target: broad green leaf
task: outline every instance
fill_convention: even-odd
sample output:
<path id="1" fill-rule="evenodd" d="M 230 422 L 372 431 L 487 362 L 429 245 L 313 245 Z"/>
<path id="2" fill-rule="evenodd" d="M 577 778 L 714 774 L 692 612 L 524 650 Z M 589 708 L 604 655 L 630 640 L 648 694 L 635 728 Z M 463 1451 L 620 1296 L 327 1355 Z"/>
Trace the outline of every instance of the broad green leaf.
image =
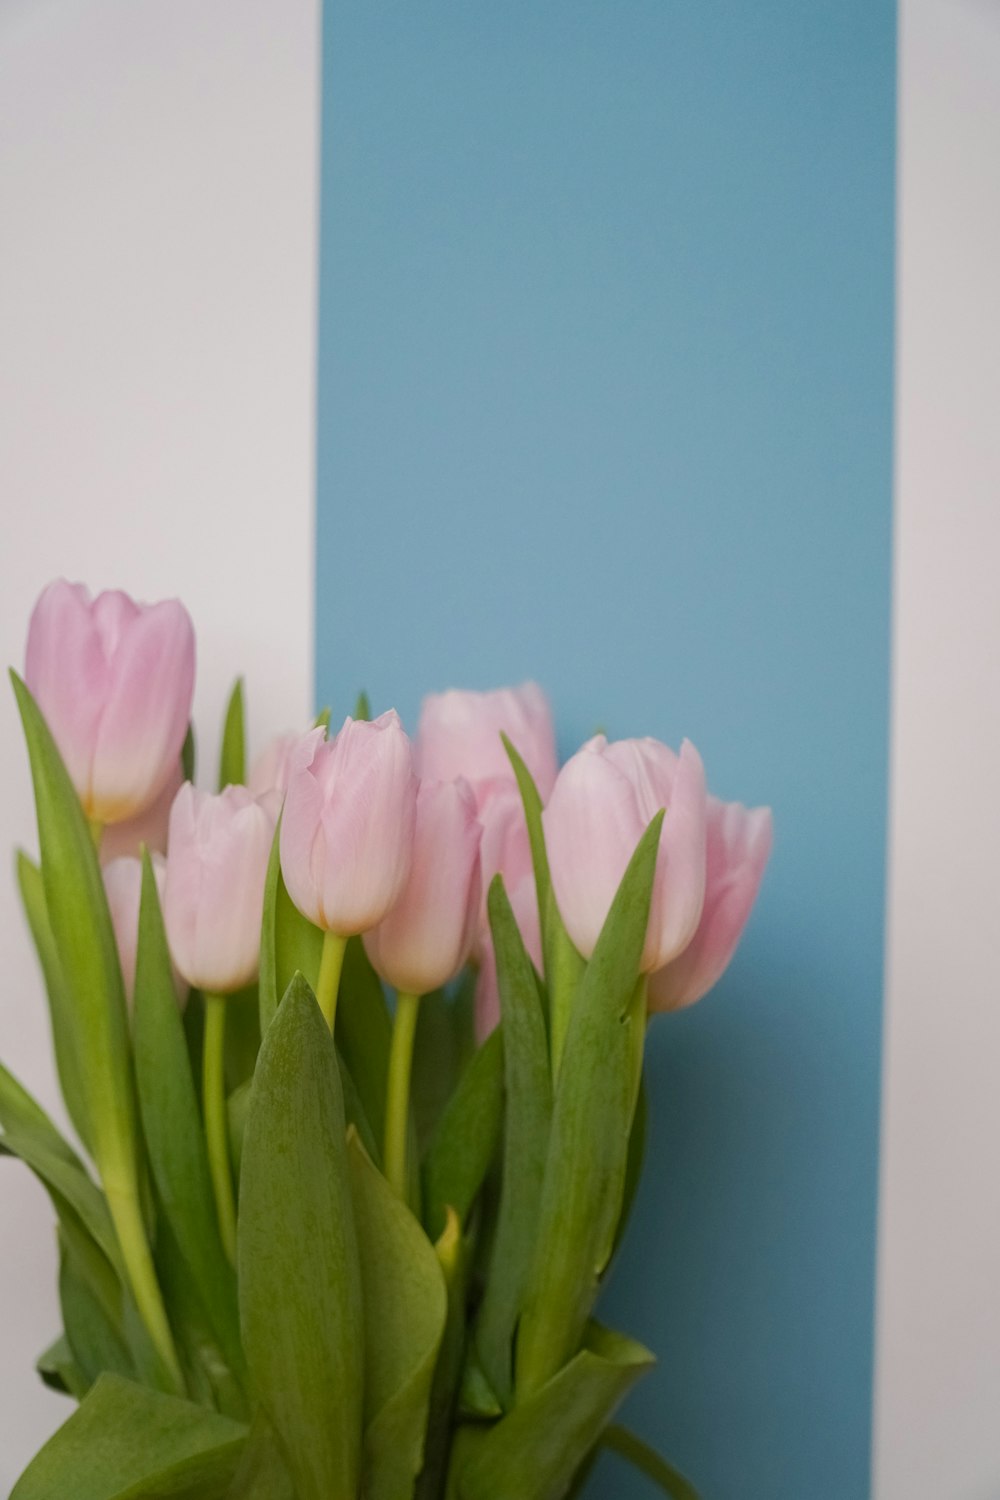
<path id="1" fill-rule="evenodd" d="M 243 1341 L 254 1387 L 287 1453 L 299 1500 L 357 1500 L 361 1455 L 364 1330 L 360 1271 L 349 1180 L 343 1100 L 337 1058 L 328 1027 L 305 979 L 295 976 L 265 1036 L 255 1076 L 244 1141 L 240 1192 L 238 1256 Z"/>
<path id="2" fill-rule="evenodd" d="M 613 1424 L 602 1434 L 601 1445 L 633 1465 L 673 1500 L 699 1500 L 698 1492 L 685 1476 L 627 1428 L 618 1424 Z"/>
<path id="3" fill-rule="evenodd" d="M 577 1472 L 628 1391 L 655 1363 L 649 1351 L 627 1338 L 591 1324 L 584 1348 L 552 1379 L 490 1429 L 463 1454 L 459 1451 L 456 1500 L 561 1500 Z"/>
<path id="4" fill-rule="evenodd" d="M 275 1434 L 262 1411 L 257 1409 L 240 1463 L 226 1496 L 226 1500 L 296 1500 L 290 1475 Z"/>
<path id="5" fill-rule="evenodd" d="M 90 1261 L 74 1252 L 74 1241 L 61 1233 L 60 1245 L 59 1295 L 66 1341 L 87 1389 L 103 1373 L 109 1371 L 125 1377 L 136 1377 L 137 1371 L 123 1333 L 121 1291 L 113 1282 L 106 1291 L 99 1283 L 95 1285 Z"/>
<path id="6" fill-rule="evenodd" d="M 227 1091 L 232 1092 L 250 1080 L 254 1071 L 261 1038 L 257 984 L 253 984 L 226 997 L 225 1057 L 224 1070 Z"/>
<path id="7" fill-rule="evenodd" d="M 37 1455 L 12 1492 L 11 1500 L 154 1500 L 221 1500 L 236 1468 L 247 1430 L 227 1419 L 182 1400 L 145 1389 L 114 1374 L 103 1374 L 75 1413 Z"/>
<path id="8" fill-rule="evenodd" d="M 65 1335 L 61 1335 L 37 1359 L 35 1367 L 44 1384 L 50 1389 L 70 1396 L 78 1401 L 82 1400 L 89 1386 L 89 1382 L 76 1364 Z"/>
<path id="9" fill-rule="evenodd" d="M 95 848 L 81 805 L 42 716 L 23 681 L 11 673 L 26 738 L 34 788 L 45 899 L 55 945 L 61 959 L 77 1021 L 76 1037 L 93 1153 L 110 1199 L 134 1220 L 134 1206 L 138 1200 L 139 1146 L 125 997 L 112 925 Z"/>
<path id="10" fill-rule="evenodd" d="M 519 1401 L 546 1383 L 576 1351 L 596 1295 L 599 1277 L 608 1263 L 621 1209 L 645 1028 L 645 988 L 637 978 L 645 938 L 662 816 L 659 812 L 642 837 L 623 878 L 574 1001 L 556 1088 L 535 1247 L 518 1336 L 516 1381 Z"/>
<path id="11" fill-rule="evenodd" d="M 48 1192 L 60 1217 L 72 1213 L 115 1267 L 120 1268 L 121 1263 L 117 1241 L 106 1201 L 79 1159 L 40 1107 L 4 1067 L 0 1064 L 0 1150 L 20 1159 L 34 1172 Z"/>
<path id="12" fill-rule="evenodd" d="M 160 1222 L 156 1248 L 156 1268 L 170 1312 L 175 1341 L 189 1397 L 233 1419 L 247 1421 L 251 1409 L 245 1391 L 247 1377 L 241 1348 L 237 1347 L 234 1358 L 238 1379 L 221 1348 L 210 1313 L 194 1281 L 168 1221 Z"/>
<path id="13" fill-rule="evenodd" d="M 350 1173 L 364 1300 L 364 1500 L 409 1500 L 422 1463 L 432 1381 L 447 1314 L 447 1295 L 443 1271 L 434 1250 L 416 1219 L 367 1157 L 354 1131 L 348 1136 Z"/>
<path id="14" fill-rule="evenodd" d="M 469 1258 L 460 1220 L 454 1209 L 449 1208 L 445 1227 L 434 1248 L 443 1274 L 447 1293 L 447 1317 L 434 1371 L 429 1403 L 423 1467 L 418 1477 L 415 1492 L 416 1500 L 440 1500 L 446 1474 L 454 1416 L 466 1342 L 466 1312 L 469 1266 Z"/>
<path id="15" fill-rule="evenodd" d="M 435 1238 L 443 1232 L 448 1208 L 453 1208 L 464 1224 L 499 1148 L 503 1116 L 504 1078 L 502 1027 L 494 1030 L 466 1066 L 430 1140 L 423 1164 L 424 1215 L 428 1231 Z"/>
<path id="16" fill-rule="evenodd" d="M 280 818 L 273 842 L 266 876 L 262 926 L 259 984 L 259 1018 L 261 1036 L 265 1033 L 289 984 L 296 972 L 301 972 L 314 991 L 319 972 L 323 935 L 295 906 L 285 887 L 280 868 Z"/>
<path id="17" fill-rule="evenodd" d="M 503 734 L 504 745 L 512 765 L 521 795 L 530 843 L 538 903 L 550 1024 L 550 1039 L 553 1073 L 557 1074 L 575 994 L 586 964 L 570 939 L 558 909 L 552 882 L 543 829 L 541 798 L 530 772 L 517 750 L 507 736 Z"/>
<path id="18" fill-rule="evenodd" d="M 47 912 L 41 870 L 21 851 L 17 853 L 17 875 L 22 902 L 40 964 L 49 1005 L 53 1044 L 61 1091 L 73 1126 L 85 1147 L 90 1143 L 83 1080 L 80 1069 L 73 1003 L 61 967 Z"/>
<path id="19" fill-rule="evenodd" d="M 239 1378 L 244 1372 L 234 1275 L 220 1240 L 202 1125 L 175 989 L 155 878 L 148 854 L 144 854 L 134 997 L 134 1054 L 143 1129 L 158 1200 L 225 1358 Z"/>
<path id="20" fill-rule="evenodd" d="M 527 1277 L 534 1252 L 552 1109 L 550 1067 L 545 1022 L 534 970 L 520 934 L 500 876 L 496 876 L 489 892 L 488 906 L 496 957 L 502 1021 L 506 1100 L 505 1131 L 500 1205 L 486 1288 L 475 1333 L 476 1348 L 486 1376 L 506 1408 L 512 1389 L 512 1348 Z"/>
<path id="21" fill-rule="evenodd" d="M 245 724 L 244 687 L 243 678 L 237 678 L 228 701 L 221 744 L 218 783 L 220 791 L 229 785 L 242 785 L 246 778 Z"/>

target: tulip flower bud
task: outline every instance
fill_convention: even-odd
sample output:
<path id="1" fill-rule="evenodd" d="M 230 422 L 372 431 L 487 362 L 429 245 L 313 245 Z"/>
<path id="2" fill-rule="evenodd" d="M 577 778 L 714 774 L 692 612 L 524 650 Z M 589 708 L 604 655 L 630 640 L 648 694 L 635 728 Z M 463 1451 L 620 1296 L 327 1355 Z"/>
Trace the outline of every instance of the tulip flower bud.
<path id="1" fill-rule="evenodd" d="M 334 739 L 317 744 L 311 762 L 291 771 L 281 823 L 280 849 L 283 878 L 293 902 L 316 926 L 342 937 L 363 933 L 378 924 L 404 892 L 412 861 L 417 792 L 410 742 L 396 713 L 390 710 L 371 722 L 348 719 Z"/>
<path id="2" fill-rule="evenodd" d="M 322 727 L 316 727 L 304 733 L 289 732 L 275 737 L 264 749 L 252 764 L 247 779 L 248 787 L 257 797 L 276 790 L 283 797 L 293 770 L 311 763 L 317 746 L 324 741 L 325 733 Z"/>
<path id="3" fill-rule="evenodd" d="M 179 601 L 166 601 L 150 606 L 138 605 L 121 591 L 104 592 L 92 600 L 86 588 L 60 580 L 48 585 L 34 607 L 28 633 L 25 680 L 48 724 L 89 819 L 109 825 L 134 817 L 153 803 L 176 769 L 189 721 L 194 681 L 195 647 L 191 620 Z"/>
<path id="4" fill-rule="evenodd" d="M 365 935 L 364 942 L 371 962 L 380 976 L 399 991 L 421 996 L 442 986 L 462 968 L 470 953 L 480 918 L 481 890 L 479 855 L 481 832 L 474 796 L 466 781 L 421 782 L 418 789 L 412 863 L 408 880 L 399 899 L 379 924 Z"/>
<path id="5" fill-rule="evenodd" d="M 726 803 L 709 796 L 707 807 L 707 855 L 705 899 L 701 918 L 692 939 L 678 956 L 649 977 L 649 1011 L 672 1011 L 695 1003 L 719 980 L 729 964 L 753 907 L 770 853 L 773 834 L 772 816 L 769 808 L 748 809 L 737 803 Z"/>
<path id="6" fill-rule="evenodd" d="M 585 744 L 562 769 L 542 817 L 555 895 L 568 934 L 586 959 L 591 956 L 621 879 L 645 829 L 659 809 L 666 809 L 657 859 L 646 941 L 640 967 L 645 974 L 661 968 L 684 949 L 694 935 L 704 902 L 706 854 L 706 792 L 703 765 L 696 749 L 686 740 L 679 755 L 651 738 L 610 743 L 601 734 Z"/>
<path id="7" fill-rule="evenodd" d="M 178 792 L 171 812 L 163 913 L 173 961 L 189 984 L 211 994 L 228 994 L 249 983 L 257 973 L 266 871 L 277 818 L 278 800 L 274 795 L 258 800 L 243 786 L 230 786 L 216 796 L 198 791 L 188 782 Z"/>
<path id="8" fill-rule="evenodd" d="M 131 1001 L 134 990 L 142 880 L 142 860 L 133 855 L 120 855 L 105 863 L 102 871 L 108 904 L 118 949 L 121 968 L 127 998 Z M 164 894 L 166 863 L 161 854 L 153 853 L 151 857 L 153 871 L 161 902 Z M 181 982 L 175 970 L 175 985 L 180 990 Z"/>
<path id="9" fill-rule="evenodd" d="M 546 696 L 537 684 L 529 682 L 518 687 L 482 692 L 452 690 L 427 696 L 422 705 L 416 748 L 417 767 L 421 778 L 444 781 L 463 776 L 473 788 L 480 808 L 493 782 L 513 782 L 513 772 L 500 736 L 503 732 L 510 739 L 531 772 L 543 801 L 548 797 L 558 772 L 552 715 Z"/>
<path id="10" fill-rule="evenodd" d="M 100 847 L 101 862 L 105 865 L 122 856 L 138 856 L 144 844 L 152 853 L 162 854 L 166 852 L 171 807 L 184 779 L 182 767 L 179 759 L 162 790 L 157 796 L 154 802 L 136 816 L 105 828 Z"/>

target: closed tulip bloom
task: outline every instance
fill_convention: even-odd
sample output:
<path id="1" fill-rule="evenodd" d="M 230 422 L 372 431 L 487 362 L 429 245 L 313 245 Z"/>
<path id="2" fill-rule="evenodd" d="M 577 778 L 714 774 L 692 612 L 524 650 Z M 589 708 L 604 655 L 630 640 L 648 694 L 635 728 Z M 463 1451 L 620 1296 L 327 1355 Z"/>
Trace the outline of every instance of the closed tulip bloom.
<path id="1" fill-rule="evenodd" d="M 481 833 L 473 793 L 465 781 L 420 783 L 417 797 L 412 866 L 401 896 L 380 923 L 365 935 L 364 944 L 375 970 L 397 990 L 421 996 L 440 987 L 458 973 L 468 959 L 479 922 L 481 891 L 479 856 Z"/>
<path id="2" fill-rule="evenodd" d="M 310 763 L 291 771 L 281 824 L 280 848 L 282 873 L 293 902 L 316 926 L 342 937 L 363 933 L 378 924 L 403 894 L 412 864 L 417 792 L 410 742 L 394 710 L 371 722 L 348 719 L 334 739 L 317 745 Z"/>
<path id="3" fill-rule="evenodd" d="M 422 778 L 445 781 L 462 776 L 472 785 L 480 808 L 494 781 L 510 782 L 514 775 L 500 736 L 505 733 L 526 763 L 545 801 L 555 781 L 558 767 L 551 708 L 540 686 L 530 681 L 518 687 L 483 692 L 452 690 L 427 696 L 422 705 L 416 748 L 418 771 Z"/>
<path id="4" fill-rule="evenodd" d="M 174 800 L 185 778 L 179 758 L 175 769 L 153 803 L 134 817 L 105 828 L 100 847 L 101 862 L 105 865 L 122 856 L 138 856 L 143 844 L 153 853 L 166 854 L 170 814 Z"/>
<path id="5" fill-rule="evenodd" d="M 106 825 L 134 817 L 153 803 L 175 771 L 189 722 L 194 683 L 195 649 L 193 628 L 186 609 L 175 599 L 145 607 L 118 590 L 102 593 L 92 600 L 86 587 L 60 580 L 48 585 L 34 608 L 28 632 L 25 680 L 48 724 L 88 817 Z"/>
<path id="6" fill-rule="evenodd" d="M 283 798 L 293 770 L 309 765 L 319 744 L 325 740 L 325 731 L 321 726 L 302 733 L 289 732 L 275 737 L 254 760 L 247 777 L 247 786 L 257 797 L 276 790 Z"/>
<path id="7" fill-rule="evenodd" d="M 542 817 L 555 896 L 569 935 L 583 956 L 591 957 L 621 879 L 645 829 L 660 809 L 666 809 L 658 852 L 647 935 L 640 968 L 644 974 L 661 968 L 684 949 L 694 936 L 704 902 L 706 858 L 706 792 L 703 765 L 695 747 L 685 740 L 679 755 L 652 738 L 608 742 L 602 734 L 585 744 L 562 769 Z"/>
<path id="8" fill-rule="evenodd" d="M 772 846 L 773 828 L 771 811 L 767 808 L 748 809 L 737 803 L 727 803 L 709 796 L 707 810 L 707 859 L 705 899 L 701 918 L 691 941 L 677 957 L 649 977 L 649 1010 L 654 1011 L 676 1010 L 696 1002 L 716 984 L 730 963 L 757 896 Z"/>
<path id="9" fill-rule="evenodd" d="M 248 984 L 257 974 L 266 871 L 276 823 L 277 798 L 256 799 L 245 786 L 230 786 L 217 795 L 200 792 L 187 782 L 178 793 L 171 811 L 163 913 L 172 957 L 182 975 L 192 986 L 214 994 L 228 994 Z"/>
<path id="10" fill-rule="evenodd" d="M 105 863 L 102 873 L 127 997 L 131 1001 L 134 989 L 142 879 L 142 863 L 140 858 L 132 855 L 121 855 Z M 154 852 L 151 857 L 153 871 L 161 902 L 164 894 L 166 866 L 163 856 Z"/>

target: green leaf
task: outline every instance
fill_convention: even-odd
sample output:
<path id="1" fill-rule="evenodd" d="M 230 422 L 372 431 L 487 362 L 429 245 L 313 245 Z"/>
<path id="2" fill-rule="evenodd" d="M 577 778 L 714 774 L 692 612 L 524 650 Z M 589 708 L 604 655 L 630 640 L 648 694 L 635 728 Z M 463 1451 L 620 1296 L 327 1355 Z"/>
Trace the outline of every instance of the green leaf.
<path id="1" fill-rule="evenodd" d="M 466 1341 L 466 1306 L 469 1271 L 469 1255 L 463 1238 L 461 1222 L 454 1209 L 449 1209 L 445 1227 L 434 1248 L 443 1274 L 447 1291 L 447 1316 L 433 1377 L 429 1403 L 423 1467 L 418 1477 L 415 1492 L 416 1500 L 438 1500 L 442 1493 L 447 1468 L 454 1415 Z"/>
<path id="2" fill-rule="evenodd" d="M 502 1027 L 495 1029 L 469 1061 L 429 1143 L 423 1166 L 423 1191 L 425 1220 L 430 1236 L 437 1238 L 444 1230 L 448 1207 L 454 1208 L 464 1225 L 499 1148 L 503 1116 L 504 1078 Z"/>
<path id="3" fill-rule="evenodd" d="M 371 718 L 371 705 L 367 691 L 361 690 L 358 695 L 352 716 L 355 721 L 369 721 Z"/>
<path id="4" fill-rule="evenodd" d="M 227 1100 L 227 1118 L 230 1158 L 235 1181 L 238 1185 L 241 1171 L 242 1153 L 246 1122 L 252 1089 L 252 1077 L 231 1093 Z"/>
<path id="5" fill-rule="evenodd" d="M 233 1091 L 249 1081 L 253 1074 L 261 1038 L 257 984 L 252 984 L 226 997 L 225 1057 L 224 1072 L 227 1091 Z"/>
<path id="6" fill-rule="evenodd" d="M 576 1351 L 596 1295 L 599 1277 L 610 1257 L 622 1203 L 645 1028 L 645 986 L 637 978 L 647 927 L 662 816 L 659 812 L 640 841 L 620 885 L 577 994 L 569 1024 L 556 1091 L 535 1248 L 517 1341 L 517 1399 L 543 1386 Z"/>
<path id="7" fill-rule="evenodd" d="M 123 1307 L 120 1286 L 114 1278 L 106 1279 L 99 1261 L 95 1264 L 72 1236 L 60 1234 L 59 1294 L 66 1340 L 87 1390 L 103 1372 L 111 1371 L 125 1377 L 136 1377 L 137 1370 L 127 1344 L 123 1326 Z"/>
<path id="8" fill-rule="evenodd" d="M 360 938 L 352 938 L 347 945 L 342 972 L 336 1019 L 336 1038 L 338 1050 L 355 1085 L 366 1117 L 380 1138 L 385 1117 L 388 1067 L 392 1025 L 382 985 L 370 962 Z"/>
<path id="9" fill-rule="evenodd" d="M 360 1474 L 364 1337 L 360 1271 L 349 1180 L 341 1083 L 332 1037 L 307 982 L 295 976 L 264 1038 L 255 1075 L 243 1149 L 238 1242 L 240 1297 L 244 1347 L 256 1391 L 286 1451 L 299 1500 L 356 1500 Z"/>
<path id="10" fill-rule="evenodd" d="M 89 1383 L 75 1362 L 65 1335 L 61 1335 L 39 1356 L 35 1367 L 44 1384 L 50 1389 L 70 1396 L 80 1402 L 88 1389 Z"/>
<path id="11" fill-rule="evenodd" d="M 554 1377 L 465 1450 L 456 1454 L 459 1465 L 454 1492 L 460 1500 L 561 1500 L 579 1468 L 630 1388 L 653 1366 L 653 1356 L 639 1344 L 592 1324 L 587 1332 L 586 1346 Z"/>
<path id="12" fill-rule="evenodd" d="M 49 1005 L 53 1044 L 60 1087 L 70 1118 L 80 1140 L 89 1147 L 89 1129 L 75 1026 L 75 1014 L 68 986 L 63 975 L 47 912 L 41 870 L 21 851 L 17 852 L 17 875 L 22 902 L 40 964 Z"/>
<path id="13" fill-rule="evenodd" d="M 501 736 L 515 774 L 522 800 L 530 843 L 536 886 L 550 1022 L 553 1073 L 557 1074 L 575 994 L 583 975 L 585 963 L 570 939 L 558 909 L 552 882 L 543 829 L 541 798 L 530 772 L 517 750 L 506 735 Z"/>
<path id="14" fill-rule="evenodd" d="M 295 906 L 285 887 L 280 868 L 280 817 L 272 845 L 266 876 L 262 925 L 259 985 L 260 1035 L 264 1035 L 295 973 L 300 971 L 314 990 L 318 979 L 323 939 L 323 935 Z"/>
<path id="15" fill-rule="evenodd" d="M 257 1409 L 240 1463 L 225 1500 L 296 1500 L 291 1479 L 274 1432 L 262 1411 Z"/>
<path id="16" fill-rule="evenodd" d="M 105 1198 L 89 1176 L 82 1163 L 42 1109 L 4 1067 L 0 1064 L 0 1150 L 19 1158 L 34 1172 L 48 1192 L 60 1218 L 72 1213 L 117 1270 L 121 1265 L 117 1241 Z"/>
<path id="17" fill-rule="evenodd" d="M 84 1087 L 85 1107 L 95 1160 L 106 1188 L 122 1200 L 138 1199 L 138 1135 L 125 997 L 114 935 L 97 856 L 84 813 L 44 719 L 24 683 L 11 673 L 28 749 L 35 795 L 45 900 L 56 950 L 60 956 L 76 1020 L 76 1044 Z"/>
<path id="18" fill-rule="evenodd" d="M 134 1052 L 143 1129 L 158 1200 L 225 1358 L 239 1378 L 244 1372 L 234 1274 L 226 1258 L 219 1234 L 201 1119 L 172 974 L 171 964 L 152 864 L 146 852 L 143 865 L 134 1001 Z"/>
<path id="19" fill-rule="evenodd" d="M 101 1376 L 78 1410 L 36 1456 L 13 1490 L 11 1500 L 128 1500 L 221 1500 L 234 1472 L 245 1438 L 246 1428 L 182 1400 L 148 1390 L 110 1373 Z"/>
<path id="20" fill-rule="evenodd" d="M 184 780 L 193 782 L 195 778 L 196 766 L 196 743 L 193 725 L 189 723 L 186 735 L 181 749 L 181 769 Z"/>
<path id="21" fill-rule="evenodd" d="M 618 1424 L 613 1424 L 602 1434 L 601 1445 L 633 1465 L 674 1500 L 699 1500 L 698 1493 L 684 1475 L 628 1429 Z"/>
<path id="22" fill-rule="evenodd" d="M 364 1493 L 366 1500 L 408 1500 L 421 1467 L 433 1375 L 446 1320 L 447 1294 L 441 1266 L 432 1246 L 411 1212 L 369 1160 L 354 1132 L 350 1132 L 348 1152 L 365 1310 Z"/>
<path id="23" fill-rule="evenodd" d="M 209 1311 L 193 1279 L 168 1221 L 160 1222 L 156 1251 L 156 1269 L 170 1313 L 178 1355 L 190 1398 L 233 1419 L 244 1421 L 249 1418 L 250 1409 L 245 1390 L 247 1379 L 242 1351 L 238 1348 L 235 1355 L 237 1378 L 221 1348 Z"/>
<path id="24" fill-rule="evenodd" d="M 509 1404 L 512 1388 L 512 1348 L 527 1275 L 534 1251 L 552 1108 L 549 1056 L 544 1017 L 535 974 L 501 880 L 497 875 L 490 888 L 488 906 L 495 949 L 502 1018 L 506 1097 L 505 1134 L 499 1214 L 486 1289 L 475 1333 L 476 1348 L 487 1378 L 505 1406 Z"/>
<path id="25" fill-rule="evenodd" d="M 646 1153 L 649 1114 L 648 1095 L 644 1080 L 640 1078 L 639 1089 L 630 1133 L 620 1215 L 615 1231 L 612 1259 L 619 1249 L 625 1234 L 638 1191 Z"/>
<path id="26" fill-rule="evenodd" d="M 227 705 L 220 754 L 218 786 L 220 791 L 229 785 L 243 785 L 246 779 L 245 727 L 244 683 L 240 676 L 235 682 Z"/>

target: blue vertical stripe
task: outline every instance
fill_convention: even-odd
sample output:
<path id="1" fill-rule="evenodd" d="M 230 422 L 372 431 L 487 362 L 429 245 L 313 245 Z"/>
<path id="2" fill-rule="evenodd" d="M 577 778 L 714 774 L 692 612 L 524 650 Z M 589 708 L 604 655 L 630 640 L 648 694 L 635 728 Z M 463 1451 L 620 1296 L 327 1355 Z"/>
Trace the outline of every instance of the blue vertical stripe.
<path id="1" fill-rule="evenodd" d="M 319 450 L 317 674 L 319 697 L 343 710 L 363 683 L 381 708 L 395 703 L 412 726 L 425 689 L 539 678 L 550 688 L 566 753 L 601 722 L 612 733 L 694 738 L 721 795 L 774 804 L 778 842 L 763 898 L 738 960 L 715 996 L 686 1014 L 657 1021 L 650 1042 L 653 1138 L 637 1217 L 602 1313 L 660 1353 L 659 1369 L 631 1401 L 628 1419 L 692 1474 L 708 1500 L 852 1500 L 868 1493 L 882 960 L 890 549 L 895 13 L 886 0 L 832 3 L 563 0 L 388 5 L 328 0 L 325 27 Z M 609 1462 L 592 1492 L 637 1498 L 647 1490 Z"/>

